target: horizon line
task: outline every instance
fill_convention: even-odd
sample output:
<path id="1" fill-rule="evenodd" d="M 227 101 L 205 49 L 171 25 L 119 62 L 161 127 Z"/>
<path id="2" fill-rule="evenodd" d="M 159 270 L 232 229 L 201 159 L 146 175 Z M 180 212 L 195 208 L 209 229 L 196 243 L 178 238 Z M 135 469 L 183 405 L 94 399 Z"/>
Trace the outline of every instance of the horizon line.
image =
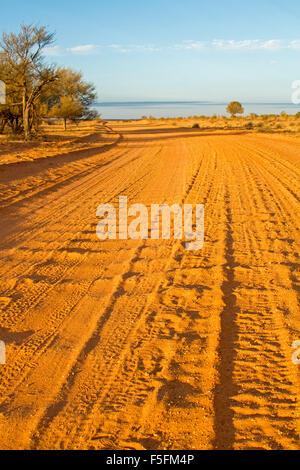
<path id="1" fill-rule="evenodd" d="M 218 104 L 219 105 L 224 105 L 228 104 L 231 100 L 223 101 L 213 101 L 191 100 L 132 100 L 126 100 L 120 99 L 122 100 L 112 100 L 96 101 L 93 105 L 112 104 L 148 104 L 146 103 L 152 104 L 156 103 L 161 104 L 172 104 L 172 103 L 176 104 L 180 103 L 185 104 L 197 104 L 214 105 Z M 285 105 L 298 106 L 290 101 L 253 101 L 233 100 L 238 101 L 245 105 Z"/>

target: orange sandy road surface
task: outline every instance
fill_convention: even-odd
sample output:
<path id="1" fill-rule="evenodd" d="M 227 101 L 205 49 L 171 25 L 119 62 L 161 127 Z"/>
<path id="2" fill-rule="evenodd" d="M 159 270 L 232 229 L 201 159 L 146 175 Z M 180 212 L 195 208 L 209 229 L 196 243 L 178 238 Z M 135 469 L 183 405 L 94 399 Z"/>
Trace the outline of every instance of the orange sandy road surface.
<path id="1" fill-rule="evenodd" d="M 300 143 L 291 139 L 260 135 L 208 133 L 138 129 L 128 126 L 123 129 L 123 137 L 99 153 L 96 149 L 61 161 L 25 162 L 3 166 L 0 173 L 1 241 L 1 305 L 0 338 L 7 346 L 7 363 L 0 366 L 0 449 L 300 449 L 300 367 L 292 363 L 292 341 L 300 339 L 300 320 L 297 293 L 299 289 L 299 165 Z M 117 204 L 119 195 L 126 195 L 129 203 L 205 204 L 205 244 L 201 251 L 186 251 L 181 240 L 121 240 L 99 241 L 95 234 L 97 205 L 107 202 Z"/>

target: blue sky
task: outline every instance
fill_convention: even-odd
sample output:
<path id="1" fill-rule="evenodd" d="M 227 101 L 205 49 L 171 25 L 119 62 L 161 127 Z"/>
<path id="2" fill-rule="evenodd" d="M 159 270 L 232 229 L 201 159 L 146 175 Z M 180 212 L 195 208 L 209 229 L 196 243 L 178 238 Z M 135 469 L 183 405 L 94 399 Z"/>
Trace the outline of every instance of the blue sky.
<path id="1" fill-rule="evenodd" d="M 237 99 L 244 102 L 289 102 L 291 98 L 291 83 L 300 78 L 300 0 L 253 0 L 246 2 L 239 0 L 216 0 L 212 2 L 197 0 L 115 0 L 111 2 L 99 0 L 14 0 L 1 2 L 0 15 L 0 32 L 16 31 L 20 23 L 37 23 L 48 26 L 49 30 L 56 32 L 56 44 L 46 52 L 48 61 L 82 70 L 87 80 L 95 82 L 100 101 L 119 100 L 183 100 L 226 101 Z"/>

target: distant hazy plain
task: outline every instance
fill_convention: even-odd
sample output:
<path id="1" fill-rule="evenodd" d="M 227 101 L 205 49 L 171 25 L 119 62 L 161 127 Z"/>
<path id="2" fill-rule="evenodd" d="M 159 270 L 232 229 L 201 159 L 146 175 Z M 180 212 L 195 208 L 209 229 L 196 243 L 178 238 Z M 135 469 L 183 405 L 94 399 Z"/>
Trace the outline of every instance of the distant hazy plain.
<path id="1" fill-rule="evenodd" d="M 192 102 L 102 102 L 94 105 L 104 119 L 138 119 L 144 116 L 152 116 L 156 118 L 165 117 L 187 117 L 197 115 L 211 116 L 215 114 L 220 115 L 226 115 L 226 107 L 228 103 Z M 245 116 L 251 113 L 262 114 L 280 114 L 283 110 L 289 114 L 294 114 L 300 111 L 300 106 L 290 103 L 242 103 L 245 110 Z"/>

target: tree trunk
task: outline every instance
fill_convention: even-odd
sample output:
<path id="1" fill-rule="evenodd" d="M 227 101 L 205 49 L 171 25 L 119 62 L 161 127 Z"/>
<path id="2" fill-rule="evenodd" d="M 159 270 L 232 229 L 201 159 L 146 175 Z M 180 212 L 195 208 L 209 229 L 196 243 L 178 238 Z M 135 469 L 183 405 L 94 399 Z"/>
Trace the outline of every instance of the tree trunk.
<path id="1" fill-rule="evenodd" d="M 29 121 L 29 129 L 30 133 L 31 133 L 33 126 L 33 125 L 35 118 L 35 109 L 33 104 L 32 103 L 31 110 Z"/>
<path id="2" fill-rule="evenodd" d="M 64 128 L 65 132 L 67 128 L 67 120 L 68 119 L 64 118 Z"/>
<path id="3" fill-rule="evenodd" d="M 23 126 L 25 139 L 26 141 L 30 140 L 31 137 L 30 132 L 30 103 L 28 99 L 27 98 L 26 89 L 24 89 L 23 92 L 22 106 L 23 108 Z"/>
<path id="4" fill-rule="evenodd" d="M 6 119 L 2 119 L 0 123 L 0 134 L 3 134 L 7 121 Z"/>
<path id="5" fill-rule="evenodd" d="M 31 139 L 30 126 L 30 107 L 26 106 L 24 111 L 23 114 L 23 123 L 25 139 L 27 141 Z"/>

